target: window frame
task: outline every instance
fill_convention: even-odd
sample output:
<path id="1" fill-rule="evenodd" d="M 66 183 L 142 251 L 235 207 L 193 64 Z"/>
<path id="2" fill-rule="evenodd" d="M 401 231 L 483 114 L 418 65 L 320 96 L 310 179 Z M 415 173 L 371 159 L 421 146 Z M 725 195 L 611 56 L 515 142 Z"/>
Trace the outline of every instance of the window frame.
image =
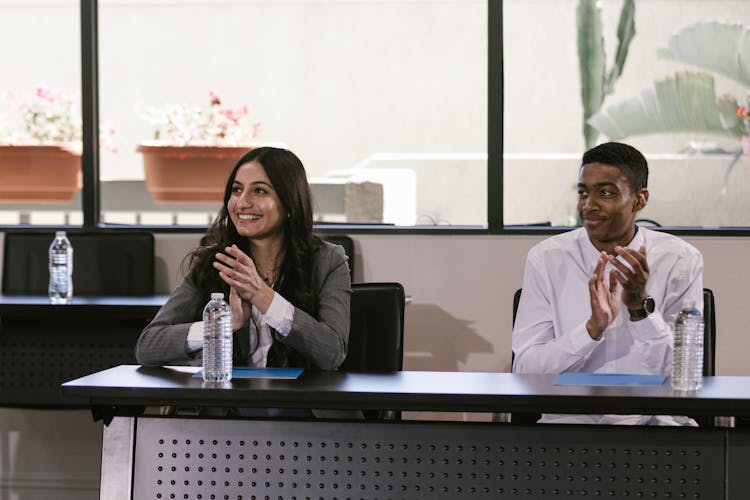
<path id="1" fill-rule="evenodd" d="M 487 62 L 488 66 L 487 167 L 487 226 L 394 226 L 374 224 L 316 224 L 316 230 L 331 234 L 342 233 L 351 234 L 464 235 L 550 235 L 568 231 L 571 227 L 504 226 L 503 221 L 503 138 L 504 114 L 503 99 L 504 76 L 503 37 L 503 1 L 487 0 L 488 23 L 487 27 L 488 41 Z M 107 224 L 100 221 L 100 194 L 98 131 L 99 127 L 98 30 L 98 0 L 80 0 L 81 38 L 81 80 L 83 143 L 82 164 L 83 184 L 81 197 L 83 217 L 83 226 L 66 226 L 72 231 L 94 232 L 100 230 L 130 230 L 172 233 L 199 233 L 205 231 L 206 226 L 168 226 Z M 664 227 L 658 229 L 672 234 L 690 236 L 750 236 L 750 227 L 710 228 Z M 48 230 L 52 227 L 31 225 L 0 226 L 3 231 L 18 229 Z"/>

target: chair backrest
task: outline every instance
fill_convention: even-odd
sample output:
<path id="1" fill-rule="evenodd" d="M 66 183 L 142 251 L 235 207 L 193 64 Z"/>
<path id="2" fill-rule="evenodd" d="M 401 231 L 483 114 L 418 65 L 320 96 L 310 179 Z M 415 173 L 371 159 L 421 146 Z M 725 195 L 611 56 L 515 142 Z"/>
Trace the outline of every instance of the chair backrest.
<path id="1" fill-rule="evenodd" d="M 512 321 L 512 325 L 516 324 L 515 323 L 518 308 L 521 296 L 522 291 L 521 287 L 515 291 L 513 298 Z"/>
<path id="2" fill-rule="evenodd" d="M 714 295 L 712 289 L 703 288 L 703 297 L 704 305 L 703 309 L 704 327 L 704 355 L 703 372 L 704 376 L 715 376 L 715 357 L 716 335 L 716 319 Z M 518 289 L 514 294 L 512 319 L 514 324 L 521 295 L 522 289 Z"/>
<path id="3" fill-rule="evenodd" d="M 152 233 L 116 232 L 72 233 L 68 235 L 74 250 L 73 280 L 74 295 L 87 296 L 100 295 L 125 296 L 154 295 L 154 242 Z M 47 295 L 49 277 L 48 264 L 48 249 L 54 237 L 54 232 L 7 232 L 4 237 L 2 293 L 14 295 Z"/>
<path id="4" fill-rule="evenodd" d="M 716 334 L 716 316 L 714 295 L 712 289 L 704 288 L 703 293 L 704 307 L 703 311 L 704 323 L 704 359 L 703 372 L 705 376 L 715 376 L 715 356 Z"/>
<path id="5" fill-rule="evenodd" d="M 348 263 L 350 271 L 350 275 L 352 280 L 354 275 L 355 255 L 354 243 L 351 237 L 344 235 L 331 235 L 321 234 L 320 237 L 325 241 L 342 246 L 348 258 Z"/>
<path id="6" fill-rule="evenodd" d="M 405 294 L 402 285 L 398 283 L 359 283 L 352 285 L 351 308 L 351 322 L 347 356 L 339 370 L 346 371 L 381 372 L 402 370 L 403 364 L 403 339 Z"/>

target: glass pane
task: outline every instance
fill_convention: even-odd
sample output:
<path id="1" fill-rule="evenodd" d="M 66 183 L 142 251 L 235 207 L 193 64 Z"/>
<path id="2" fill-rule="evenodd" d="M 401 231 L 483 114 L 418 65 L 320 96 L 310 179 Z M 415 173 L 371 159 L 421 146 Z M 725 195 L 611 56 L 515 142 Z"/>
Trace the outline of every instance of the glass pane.
<path id="1" fill-rule="evenodd" d="M 739 103 L 747 103 L 750 81 L 745 60 L 750 62 L 750 10 L 747 1 L 654 0 L 646 2 L 635 1 L 634 33 L 620 77 L 614 79 L 611 93 L 605 93 L 601 107 L 592 107 L 605 115 L 594 119 L 604 132 L 593 138 L 592 145 L 612 139 L 633 144 L 645 154 L 650 164 L 649 203 L 639 216 L 666 226 L 750 226 L 750 150 L 741 157 L 741 137 L 750 134 L 750 118 L 743 124 L 735 117 Z M 559 225 L 576 225 L 576 183 L 581 154 L 586 149 L 576 27 L 578 0 L 504 0 L 505 125 L 504 196 L 504 224 L 548 223 Z M 613 69 L 618 42 L 617 30 L 624 0 L 590 2 L 600 7 L 606 75 Z M 615 107 L 626 107 L 629 113 L 614 113 Z M 659 52 L 670 47 L 670 57 Z M 586 40 L 598 40 L 597 35 L 589 35 Z M 737 43 L 745 43 L 742 50 L 737 50 Z M 724 19 L 721 25 L 708 23 Z M 596 11 L 588 19 L 596 19 Z"/>
<path id="2" fill-rule="evenodd" d="M 52 2 L 0 2 L 0 39 L 4 48 L 0 53 L 0 178 L 0 225 L 29 224 L 53 225 L 82 223 L 80 196 L 81 176 L 80 32 L 79 3 L 74 1 Z"/>
<path id="3" fill-rule="evenodd" d="M 427 224 L 486 225 L 487 6 L 485 0 L 321 1 L 294 0 L 266 2 L 248 1 L 224 2 L 100 2 L 100 44 L 101 116 L 116 121 L 120 152 L 102 155 L 104 221 L 131 223 L 206 224 L 217 211 L 226 173 L 240 153 L 229 151 L 217 164 L 222 174 L 211 180 L 204 166 L 193 186 L 188 185 L 190 159 L 196 151 L 207 157 L 207 146 L 223 129 L 218 125 L 204 136 L 212 109 L 216 120 L 244 120 L 250 134 L 233 142 L 244 147 L 260 144 L 283 145 L 296 152 L 306 166 L 315 199 L 318 222 L 359 222 L 404 225 Z M 183 188 L 157 187 L 153 173 L 162 170 L 154 156 L 165 156 L 165 143 L 177 145 L 175 171 L 165 175 L 166 180 L 183 180 Z M 166 126 L 155 143 L 155 128 L 143 115 L 150 115 L 154 121 L 192 124 L 188 127 L 176 126 L 178 136 L 166 141 Z M 215 191 L 198 195 L 196 186 Z"/>

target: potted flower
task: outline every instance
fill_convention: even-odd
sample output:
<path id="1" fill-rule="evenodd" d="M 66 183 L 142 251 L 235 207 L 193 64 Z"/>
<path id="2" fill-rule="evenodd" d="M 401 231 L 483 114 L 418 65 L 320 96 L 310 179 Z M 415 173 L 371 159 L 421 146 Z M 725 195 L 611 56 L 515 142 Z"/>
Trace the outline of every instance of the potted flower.
<path id="1" fill-rule="evenodd" d="M 236 108 L 226 107 L 214 92 L 209 92 L 210 105 L 207 109 L 193 108 L 175 105 L 147 108 L 143 116 L 154 128 L 153 140 L 141 143 L 136 150 L 143 155 L 145 182 L 146 187 L 156 202 L 213 202 L 222 200 L 225 181 L 238 158 L 251 149 L 260 130 L 260 123 L 247 124 L 249 112 L 247 105 Z"/>
<path id="2" fill-rule="evenodd" d="M 56 202 L 69 202 L 81 188 L 81 120 L 76 111 L 73 99 L 61 91 L 39 84 L 30 97 L 20 97 L 12 91 L 4 92 L 3 101 L 5 112 L 0 114 L 0 201 Z M 115 149 L 112 139 L 115 130 L 110 127 L 102 138 L 105 146 Z"/>
<path id="3" fill-rule="evenodd" d="M 741 120 L 744 126 L 744 134 L 741 141 L 743 152 L 748 158 L 750 161 L 750 96 L 748 96 L 745 103 L 739 104 L 738 102 L 738 107 L 736 111 L 736 115 L 739 120 Z"/>

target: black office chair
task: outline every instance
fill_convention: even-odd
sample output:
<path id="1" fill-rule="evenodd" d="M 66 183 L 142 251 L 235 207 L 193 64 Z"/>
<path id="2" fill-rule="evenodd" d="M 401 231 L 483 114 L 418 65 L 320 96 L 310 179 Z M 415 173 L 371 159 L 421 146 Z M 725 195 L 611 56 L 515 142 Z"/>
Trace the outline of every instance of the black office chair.
<path id="1" fill-rule="evenodd" d="M 716 321 L 715 302 L 713 291 L 707 288 L 703 288 L 703 298 L 704 304 L 703 308 L 704 326 L 704 355 L 703 372 L 704 376 L 715 376 L 715 370 Z M 511 422 L 525 424 L 534 423 L 540 418 L 540 414 L 532 413 L 514 413 L 511 417 Z M 512 321 L 514 325 L 521 296 L 522 289 L 518 289 L 514 294 L 513 300 Z M 713 418 L 704 416 L 695 416 L 691 418 L 696 420 L 700 426 L 704 427 L 713 426 Z M 514 358 L 514 353 L 512 353 L 512 361 Z"/>
<path id="2" fill-rule="evenodd" d="M 354 243 L 351 237 L 344 235 L 331 235 L 321 234 L 320 238 L 328 242 L 342 246 L 348 258 L 348 264 L 350 271 L 350 276 L 353 281 L 354 277 L 355 255 Z"/>
<path id="3" fill-rule="evenodd" d="M 704 361 L 703 370 L 704 376 L 715 376 L 715 355 L 716 333 L 716 319 L 714 295 L 712 289 L 704 288 L 703 293 L 704 306 L 703 310 L 704 324 Z"/>
<path id="4" fill-rule="evenodd" d="M 343 371 L 364 372 L 377 372 L 400 371 L 403 365 L 403 330 L 405 295 L 403 287 L 398 283 L 356 283 L 352 285 L 351 308 L 351 322 L 347 357 L 339 369 Z"/>
<path id="5" fill-rule="evenodd" d="M 146 296 L 154 294 L 154 236 L 148 232 L 97 232 L 93 233 L 68 233 L 74 252 L 73 279 L 73 294 L 79 296 Z M 47 295 L 49 276 L 48 265 L 48 249 L 54 238 L 54 232 L 7 232 L 5 236 L 3 259 L 3 273 L 2 292 L 9 295 Z"/>
<path id="6" fill-rule="evenodd" d="M 339 369 L 343 371 L 358 372 L 383 372 L 400 371 L 403 366 L 403 339 L 405 294 L 402 285 L 398 283 L 358 283 L 352 285 L 351 308 L 351 322 L 347 356 Z M 386 411 L 373 411 L 365 410 L 365 417 L 369 419 L 400 419 L 400 412 Z"/>
<path id="7" fill-rule="evenodd" d="M 715 355 L 716 333 L 716 319 L 714 295 L 712 289 L 703 288 L 703 302 L 704 331 L 703 376 L 715 376 Z M 714 427 L 714 418 L 711 416 L 690 416 L 702 427 Z"/>

